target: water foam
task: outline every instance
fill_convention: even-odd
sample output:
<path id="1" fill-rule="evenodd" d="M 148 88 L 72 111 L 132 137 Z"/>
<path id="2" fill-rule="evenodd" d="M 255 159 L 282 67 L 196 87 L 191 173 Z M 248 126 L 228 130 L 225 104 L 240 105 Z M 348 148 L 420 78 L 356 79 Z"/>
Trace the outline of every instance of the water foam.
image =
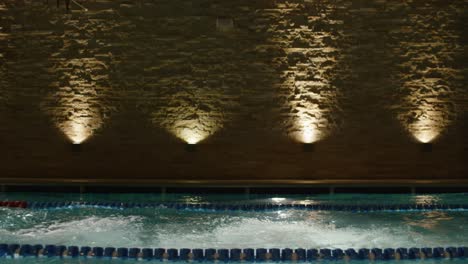
<path id="1" fill-rule="evenodd" d="M 463 227 L 467 214 L 442 215 L 408 214 L 355 214 L 343 212 L 312 212 L 292 210 L 264 213 L 248 212 L 224 213 L 193 212 L 155 209 L 149 210 L 130 210 L 101 212 L 96 215 L 95 211 L 72 210 L 65 214 L 59 211 L 40 212 L 16 211 L 10 210 L 5 218 L 0 218 L 0 226 L 5 226 L 0 231 L 1 241 L 15 243 L 30 243 L 125 247 L 206 248 L 241 248 L 252 247 L 277 248 L 292 247 L 314 248 L 409 247 L 464 245 L 468 242 Z M 21 228 L 12 228 L 21 220 Z"/>

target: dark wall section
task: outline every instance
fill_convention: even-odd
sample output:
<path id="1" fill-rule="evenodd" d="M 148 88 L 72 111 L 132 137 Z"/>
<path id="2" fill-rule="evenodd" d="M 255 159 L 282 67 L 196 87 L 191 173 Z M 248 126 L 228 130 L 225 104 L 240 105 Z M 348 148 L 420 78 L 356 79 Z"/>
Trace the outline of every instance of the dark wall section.
<path id="1" fill-rule="evenodd" d="M 68 14 L 62 5 L 58 10 L 52 1 L 0 0 L 0 178 L 105 179 L 221 180 L 420 179 L 467 179 L 468 111 L 466 16 L 467 4 L 464 0 L 400 1 L 300 1 L 141 0 L 129 1 L 117 0 L 81 1 L 87 12 L 74 4 Z M 313 152 L 303 152 L 302 142 L 314 142 Z M 422 142 L 432 142 L 432 152 L 422 152 Z M 197 143 L 196 152 L 186 151 L 185 142 Z M 72 142 L 81 146 L 72 148 Z"/>

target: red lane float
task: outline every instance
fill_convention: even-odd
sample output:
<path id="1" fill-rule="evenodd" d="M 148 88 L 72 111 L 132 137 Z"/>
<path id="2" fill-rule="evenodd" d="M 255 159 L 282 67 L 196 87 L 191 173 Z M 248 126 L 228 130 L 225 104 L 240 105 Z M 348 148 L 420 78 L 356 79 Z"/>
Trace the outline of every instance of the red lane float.
<path id="1" fill-rule="evenodd" d="M 0 207 L 20 208 L 27 208 L 27 202 L 25 201 L 0 201 Z"/>

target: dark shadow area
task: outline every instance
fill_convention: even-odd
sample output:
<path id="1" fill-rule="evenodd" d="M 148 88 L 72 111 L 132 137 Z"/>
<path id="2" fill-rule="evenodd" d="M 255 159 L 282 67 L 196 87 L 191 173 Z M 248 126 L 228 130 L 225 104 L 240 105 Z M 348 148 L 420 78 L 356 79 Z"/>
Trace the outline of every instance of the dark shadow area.
<path id="1" fill-rule="evenodd" d="M 322 194 L 326 194 L 330 192 L 330 188 L 318 188 L 320 187 L 315 188 L 287 187 L 282 188 L 274 187 L 272 188 L 251 188 L 250 191 L 251 194 L 264 194 L 277 195 L 298 194 L 311 195 Z"/>
<path id="2" fill-rule="evenodd" d="M 79 193 L 80 191 L 80 187 L 78 186 L 56 185 L 13 185 L 9 186 L 6 186 L 6 192 L 42 192 L 61 193 Z"/>
<path id="3" fill-rule="evenodd" d="M 245 194 L 245 189 L 243 188 L 234 188 L 236 187 L 231 188 L 209 187 L 190 188 L 176 187 L 170 187 L 166 189 L 166 193 L 177 194 L 177 193 L 184 194 Z"/>
<path id="4" fill-rule="evenodd" d="M 346 193 L 356 193 L 375 194 L 407 194 L 411 193 L 411 188 L 407 187 L 355 187 L 339 187 L 334 189 L 335 194 Z"/>
<path id="5" fill-rule="evenodd" d="M 416 188 L 416 194 L 422 194 L 441 193 L 468 193 L 468 187 L 447 187 L 441 186 L 439 187 L 420 187 Z"/>

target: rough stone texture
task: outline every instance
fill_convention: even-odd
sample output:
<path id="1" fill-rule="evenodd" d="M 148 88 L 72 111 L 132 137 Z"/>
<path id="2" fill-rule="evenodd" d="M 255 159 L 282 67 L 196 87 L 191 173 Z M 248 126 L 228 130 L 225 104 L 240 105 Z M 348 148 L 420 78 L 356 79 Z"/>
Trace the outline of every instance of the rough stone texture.
<path id="1" fill-rule="evenodd" d="M 279 125 L 286 133 L 300 142 L 313 142 L 321 139 L 339 127 L 341 110 L 338 101 L 340 92 L 333 82 L 336 78 L 336 69 L 338 60 L 342 53 L 338 46 L 343 37 L 342 25 L 343 21 L 338 17 L 336 7 L 330 4 L 317 4 L 313 2 L 277 2 L 273 8 L 261 14 L 267 21 L 267 45 L 261 45 L 266 57 L 272 52 L 279 55 L 273 57 L 269 65 L 275 69 L 281 81 L 275 91 L 279 96 L 277 100 L 281 103 L 280 112 L 284 123 Z"/>
<path id="2" fill-rule="evenodd" d="M 427 4 L 416 7 L 414 11 L 409 12 L 399 28 L 391 32 L 393 41 L 398 44 L 394 51 L 398 58 L 398 71 L 395 76 L 400 84 L 398 94 L 404 95 L 402 102 L 394 106 L 399 112 L 399 119 L 416 138 L 422 141 L 429 141 L 445 131 L 457 118 L 456 104 L 457 96 L 464 94 L 467 88 L 463 80 L 463 56 L 465 51 L 462 40 L 462 34 L 466 34 L 466 31 L 460 30 L 462 19 L 466 19 L 466 7 L 454 5 L 440 5 L 436 9 Z"/>
<path id="3" fill-rule="evenodd" d="M 402 1 L 300 0 L 285 1 L 151 0 L 108 0 L 80 1 L 89 11 L 84 11 L 73 4 L 70 14 L 55 6 L 55 1 L 0 0 L 0 142 L 3 150 L 0 155 L 2 177 L 112 178 L 120 177 L 170 179 L 398 179 L 467 178 L 468 115 L 467 58 L 467 0 Z M 417 142 L 433 139 L 433 153 L 421 153 Z M 314 153 L 303 153 L 298 142 L 318 142 Z M 197 153 L 184 152 L 183 141 L 201 143 Z M 82 141 L 83 152 L 73 155 L 68 144 Z M 234 28 L 225 27 L 232 19 Z"/>
<path id="4" fill-rule="evenodd" d="M 75 18 L 71 17 L 65 20 L 55 22 L 55 26 L 64 28 L 60 38 L 60 49 L 50 55 L 48 62 L 52 64 L 49 71 L 56 82 L 52 82 L 49 86 L 53 92 L 43 100 L 41 107 L 43 111 L 49 114 L 51 119 L 63 133 L 76 143 L 80 143 L 95 133 L 117 106 L 109 98 L 112 92 L 108 74 L 112 71 L 112 57 L 109 53 L 109 44 L 98 38 L 101 27 L 112 30 L 112 22 L 101 19 L 86 19 L 82 17 Z"/>

